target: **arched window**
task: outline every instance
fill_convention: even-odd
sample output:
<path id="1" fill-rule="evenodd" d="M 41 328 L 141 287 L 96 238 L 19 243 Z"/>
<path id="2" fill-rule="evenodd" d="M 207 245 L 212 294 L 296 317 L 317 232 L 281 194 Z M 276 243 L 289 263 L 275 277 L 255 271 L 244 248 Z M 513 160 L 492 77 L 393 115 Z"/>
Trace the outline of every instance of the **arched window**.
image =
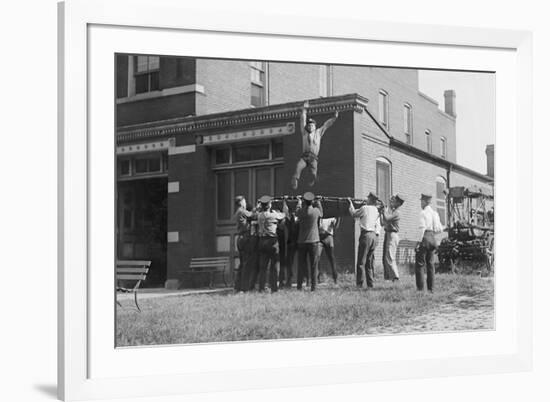
<path id="1" fill-rule="evenodd" d="M 447 221 L 447 210 L 446 197 L 447 183 L 444 178 L 440 176 L 436 178 L 436 197 L 435 206 L 440 218 L 441 224 L 446 227 Z"/>
<path id="2" fill-rule="evenodd" d="M 389 199 L 391 195 L 391 162 L 387 159 L 382 157 L 376 158 L 376 192 L 378 196 L 385 204 L 389 204 Z"/>
<path id="3" fill-rule="evenodd" d="M 426 131 L 425 129 L 426 148 L 426 151 L 430 153 L 432 152 L 432 142 L 431 131 L 427 129 Z"/>

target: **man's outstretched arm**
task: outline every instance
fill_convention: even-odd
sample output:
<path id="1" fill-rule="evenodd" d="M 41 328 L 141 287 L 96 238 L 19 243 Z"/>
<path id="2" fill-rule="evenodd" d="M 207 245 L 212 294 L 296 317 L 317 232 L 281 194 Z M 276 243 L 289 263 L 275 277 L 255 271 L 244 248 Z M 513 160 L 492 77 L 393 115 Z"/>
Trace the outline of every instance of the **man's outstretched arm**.
<path id="1" fill-rule="evenodd" d="M 339 113 L 340 112 L 336 111 L 333 117 L 326 120 L 320 130 L 321 134 L 321 138 L 323 136 L 327 129 L 333 125 L 333 124 L 337 119 L 339 115 Z"/>
<path id="2" fill-rule="evenodd" d="M 305 101 L 303 105 L 300 120 L 300 131 L 299 131 L 303 136 L 305 133 L 305 129 L 307 118 L 307 111 L 309 107 L 309 102 L 307 101 Z"/>

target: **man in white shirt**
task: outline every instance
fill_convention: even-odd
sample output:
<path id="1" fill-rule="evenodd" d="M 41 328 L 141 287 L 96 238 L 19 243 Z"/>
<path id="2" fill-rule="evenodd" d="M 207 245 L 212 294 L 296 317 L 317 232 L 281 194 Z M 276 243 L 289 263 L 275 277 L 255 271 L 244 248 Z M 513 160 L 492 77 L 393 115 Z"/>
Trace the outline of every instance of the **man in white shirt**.
<path id="1" fill-rule="evenodd" d="M 352 217 L 359 219 L 359 223 L 361 230 L 358 245 L 358 249 L 356 275 L 356 283 L 358 287 L 363 287 L 363 275 L 366 279 L 367 287 L 372 288 L 374 284 L 374 253 L 377 245 L 381 227 L 380 222 L 380 217 L 379 212 L 375 205 L 378 197 L 371 192 L 368 196 L 366 203 L 356 210 L 353 205 L 352 201 L 348 197 L 349 205 L 349 211 Z"/>
<path id="2" fill-rule="evenodd" d="M 442 232 L 442 227 L 438 213 L 433 210 L 430 205 L 432 197 L 431 195 L 421 194 L 421 211 L 419 219 L 420 236 L 420 240 L 416 248 L 416 260 L 415 269 L 416 285 L 418 290 L 422 292 L 424 285 L 424 275 L 423 270 L 426 265 L 427 287 L 428 291 L 432 292 L 435 272 L 433 261 L 433 257 L 437 246 L 434 234 Z"/>

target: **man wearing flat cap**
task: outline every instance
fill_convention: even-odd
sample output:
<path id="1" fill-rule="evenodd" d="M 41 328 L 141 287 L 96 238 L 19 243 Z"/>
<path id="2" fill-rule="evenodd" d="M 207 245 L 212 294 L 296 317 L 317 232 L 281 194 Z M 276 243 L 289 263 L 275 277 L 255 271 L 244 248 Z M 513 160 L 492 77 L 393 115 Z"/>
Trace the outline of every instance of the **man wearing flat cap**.
<path id="1" fill-rule="evenodd" d="M 317 283 L 318 268 L 321 250 L 320 248 L 319 221 L 323 216 L 323 209 L 321 203 L 315 200 L 314 194 L 310 192 L 306 192 L 303 196 L 303 200 L 299 199 L 296 209 L 296 216 L 299 222 L 298 237 L 298 260 L 297 289 L 301 291 L 305 274 L 309 275 L 311 291 L 315 291 Z"/>
<path id="2" fill-rule="evenodd" d="M 363 277 L 365 277 L 368 289 L 374 287 L 374 253 L 377 245 L 381 227 L 380 222 L 380 216 L 376 205 L 378 198 L 374 193 L 370 192 L 364 204 L 359 209 L 355 209 L 352 200 L 348 197 L 350 215 L 356 219 L 359 219 L 359 223 L 361 231 L 358 244 L 358 248 L 356 274 L 356 283 L 358 287 L 363 287 Z"/>
<path id="3" fill-rule="evenodd" d="M 327 129 L 335 122 L 338 117 L 338 112 L 335 112 L 334 117 L 329 119 L 319 128 L 316 127 L 316 121 L 311 118 L 307 118 L 307 110 L 310 102 L 306 101 L 302 109 L 300 124 L 301 128 L 300 132 L 302 137 L 302 155 L 296 166 L 296 169 L 291 181 L 291 185 L 293 189 L 297 189 L 299 179 L 304 168 L 309 167 L 313 178 L 309 185 L 310 187 L 314 185 L 317 178 L 318 155 L 320 150 L 321 140 Z"/>
<path id="4" fill-rule="evenodd" d="M 263 292 L 265 288 L 267 272 L 269 271 L 269 280 L 272 293 L 278 291 L 278 280 L 280 264 L 279 243 L 278 241 L 277 230 L 278 223 L 289 216 L 286 200 L 283 200 L 283 212 L 272 210 L 272 198 L 269 196 L 262 196 L 259 201 L 260 203 L 260 209 L 258 213 L 259 251 L 260 264 L 259 280 L 259 291 Z"/>
<path id="5" fill-rule="evenodd" d="M 383 260 L 384 272 L 384 279 L 394 281 L 399 280 L 399 273 L 396 261 L 396 254 L 399 241 L 399 237 L 398 235 L 399 229 L 400 213 L 399 208 L 404 204 L 404 200 L 398 193 L 390 198 L 389 206 L 386 209 L 381 203 L 378 207 L 381 219 L 381 222 L 384 227 Z"/>
<path id="6" fill-rule="evenodd" d="M 416 258 L 415 269 L 416 285 L 418 290 L 422 292 L 424 285 L 424 275 L 423 270 L 426 265 L 427 287 L 428 291 L 433 291 L 433 287 L 435 272 L 433 261 L 433 257 L 437 246 L 434 234 L 442 232 L 442 226 L 438 214 L 430 206 L 432 196 L 428 194 L 421 194 L 421 211 L 419 219 L 420 236 L 420 240 L 416 248 Z"/>

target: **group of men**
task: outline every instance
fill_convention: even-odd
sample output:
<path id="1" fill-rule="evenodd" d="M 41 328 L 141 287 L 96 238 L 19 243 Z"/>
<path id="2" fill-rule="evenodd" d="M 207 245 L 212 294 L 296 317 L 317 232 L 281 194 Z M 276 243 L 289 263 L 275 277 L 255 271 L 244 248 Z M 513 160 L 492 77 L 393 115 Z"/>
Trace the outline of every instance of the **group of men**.
<path id="1" fill-rule="evenodd" d="M 334 244 L 332 237 L 339 221 L 337 218 L 324 219 L 322 206 L 312 193 L 308 192 L 299 198 L 295 210 L 290 212 L 285 198 L 282 211 L 274 210 L 272 206 L 272 196 L 262 196 L 253 210 L 247 209 L 246 199 L 239 195 L 236 199 L 236 209 L 234 217 L 237 227 L 237 245 L 240 262 L 235 281 L 235 290 L 244 292 L 257 289 L 261 292 L 266 291 L 267 276 L 269 272 L 269 289 L 274 293 L 281 287 L 291 287 L 293 279 L 293 262 L 296 254 L 298 255 L 297 288 L 301 289 L 305 281 L 310 284 L 311 290 L 315 290 L 320 277 L 318 269 L 320 256 L 324 248 L 332 270 L 333 281 L 338 281 L 334 258 Z"/>
<path id="2" fill-rule="evenodd" d="M 340 218 L 323 218 L 322 198 L 316 198 L 312 192 L 306 192 L 302 197 L 298 197 L 298 203 L 291 213 L 284 197 L 282 211 L 273 210 L 271 196 L 260 197 L 255 209 L 247 209 L 246 199 L 241 195 L 236 198 L 236 210 L 234 216 L 237 228 L 237 245 L 240 261 L 235 281 L 235 290 L 244 292 L 256 289 L 262 292 L 267 290 L 266 283 L 268 279 L 271 292 L 275 292 L 281 287 L 292 287 L 294 256 L 298 255 L 296 286 L 300 290 L 306 281 L 313 292 L 316 288 L 319 280 L 319 260 L 324 249 L 331 268 L 333 281 L 337 282 L 338 274 L 335 266 L 334 245 L 334 234 L 340 223 Z M 359 221 L 361 231 L 359 237 L 356 276 L 356 286 L 370 288 L 374 287 L 374 255 L 382 225 L 385 231 L 383 250 L 384 279 L 395 281 L 399 280 L 399 272 L 397 267 L 396 254 L 399 242 L 400 208 L 406 200 L 398 194 L 392 196 L 387 207 L 374 194 L 370 193 L 362 206 L 357 209 L 348 197 L 350 215 Z M 433 261 L 436 244 L 434 234 L 442 230 L 439 216 L 430 206 L 431 196 L 422 194 L 419 228 L 421 232 L 416 250 L 416 262 L 415 271 L 417 290 L 424 290 L 424 266 L 427 273 L 427 289 L 432 292 L 435 271 Z"/>

